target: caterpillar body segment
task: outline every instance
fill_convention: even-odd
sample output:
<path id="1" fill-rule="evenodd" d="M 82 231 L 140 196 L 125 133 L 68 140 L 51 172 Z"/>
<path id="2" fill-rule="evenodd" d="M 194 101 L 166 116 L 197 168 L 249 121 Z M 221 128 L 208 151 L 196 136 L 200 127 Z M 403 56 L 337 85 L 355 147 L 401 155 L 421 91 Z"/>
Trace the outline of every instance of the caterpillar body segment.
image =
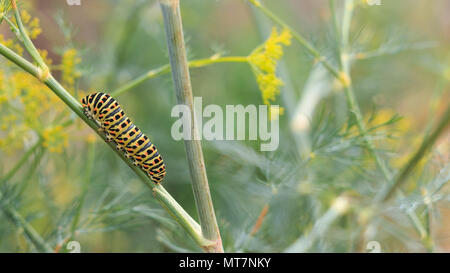
<path id="1" fill-rule="evenodd" d="M 166 170 L 164 162 L 156 147 L 150 140 L 127 116 L 117 101 L 108 94 L 101 92 L 86 95 L 81 101 L 86 116 L 91 119 L 95 120 L 99 125 L 101 130 L 105 132 L 107 140 L 115 144 L 117 149 L 123 152 L 125 156 L 133 161 L 133 164 L 139 167 L 156 183 L 160 183 L 166 174 Z"/>

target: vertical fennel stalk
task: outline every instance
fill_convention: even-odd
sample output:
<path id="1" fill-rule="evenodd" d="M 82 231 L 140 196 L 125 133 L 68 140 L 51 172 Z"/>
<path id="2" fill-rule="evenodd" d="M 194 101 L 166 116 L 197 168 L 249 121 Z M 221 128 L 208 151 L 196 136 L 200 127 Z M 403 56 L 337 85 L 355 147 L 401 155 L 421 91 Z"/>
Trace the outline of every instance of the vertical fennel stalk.
<path id="1" fill-rule="evenodd" d="M 160 0 L 160 4 L 163 14 L 171 68 L 177 100 L 178 104 L 183 104 L 190 108 L 191 116 L 191 134 L 192 140 L 184 140 L 186 153 L 187 155 L 193 191 L 199 218 L 202 234 L 206 239 L 211 241 L 212 244 L 201 247 L 207 252 L 223 252 L 223 247 L 211 197 L 201 145 L 199 138 L 199 132 L 197 127 L 193 105 L 193 96 L 189 72 L 189 65 L 187 60 L 183 32 L 181 15 L 180 11 L 179 0 Z"/>
<path id="2" fill-rule="evenodd" d="M 341 72 L 341 78 L 345 79 L 343 82 L 345 92 L 348 106 L 355 118 L 356 124 L 365 144 L 367 150 L 375 160 L 377 166 L 382 173 L 386 181 L 390 181 L 391 176 L 384 162 L 376 151 L 374 146 L 367 133 L 367 131 L 361 111 L 355 97 L 351 76 L 351 64 L 349 39 L 350 35 L 350 27 L 355 5 L 354 0 L 346 0 L 344 6 L 344 12 L 342 22 L 342 28 L 339 49 L 339 64 Z"/>
<path id="3" fill-rule="evenodd" d="M 388 183 L 392 180 L 392 176 L 384 161 L 382 159 L 377 152 L 374 145 L 367 134 L 367 130 L 358 104 L 354 93 L 351 75 L 351 69 L 350 46 L 349 42 L 351 22 L 354 10 L 354 0 L 346 0 L 344 4 L 344 11 L 342 21 L 341 38 L 338 40 L 339 44 L 338 48 L 339 58 L 339 65 L 343 79 L 347 79 L 343 82 L 348 105 L 355 118 L 358 129 L 364 141 L 367 150 L 375 161 L 378 168 L 382 173 L 384 178 Z M 422 239 L 428 238 L 428 235 L 420 220 L 414 211 L 408 211 L 408 216 L 413 225 Z M 332 10 L 334 8 L 334 0 L 330 0 Z M 399 190 L 398 195 L 403 196 L 402 192 Z M 336 16 L 332 18 L 336 21 Z"/>

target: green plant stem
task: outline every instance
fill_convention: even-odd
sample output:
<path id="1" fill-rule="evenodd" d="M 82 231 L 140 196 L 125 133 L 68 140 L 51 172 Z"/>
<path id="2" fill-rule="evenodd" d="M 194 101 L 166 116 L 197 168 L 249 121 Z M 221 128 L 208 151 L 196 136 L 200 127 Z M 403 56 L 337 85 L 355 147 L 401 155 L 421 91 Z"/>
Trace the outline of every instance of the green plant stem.
<path id="1" fill-rule="evenodd" d="M 195 200 L 200 222 L 202 233 L 205 238 L 214 242 L 214 244 L 203 248 L 206 252 L 223 252 L 223 248 L 214 210 L 207 177 L 201 144 L 197 137 L 199 133 L 195 119 L 195 114 L 193 106 L 193 96 L 183 34 L 182 22 L 179 4 L 179 0 L 159 0 L 163 15 L 172 73 L 176 95 L 178 103 L 189 107 L 191 114 L 191 135 L 193 140 L 184 140 L 186 153 L 187 155 Z"/>
<path id="2" fill-rule="evenodd" d="M 21 196 L 29 184 L 32 179 L 33 181 L 33 175 L 36 171 L 38 168 L 41 161 L 41 160 L 45 154 L 45 149 L 43 148 L 39 148 L 36 152 L 36 153 L 31 162 L 27 165 L 28 169 L 21 181 L 18 185 L 15 196 Z"/>
<path id="3" fill-rule="evenodd" d="M 127 92 L 148 80 L 171 72 L 170 64 L 167 64 L 160 67 L 150 70 L 144 74 L 129 82 L 111 92 L 112 97 L 117 97 L 122 94 Z M 215 58 L 214 56 L 209 58 L 194 60 L 190 61 L 188 64 L 190 68 L 197 68 L 207 66 L 211 64 L 219 63 L 232 62 L 248 62 L 248 58 L 243 56 L 233 56 L 219 57 Z"/>
<path id="4" fill-rule="evenodd" d="M 22 38 L 22 41 L 25 47 L 28 52 L 37 63 L 40 69 L 42 69 L 44 73 L 48 73 L 48 68 L 43 59 L 29 37 L 27 32 L 22 22 L 21 16 L 15 0 L 11 0 L 12 8 L 13 9 L 18 28 Z"/>
<path id="5" fill-rule="evenodd" d="M 335 6 L 335 0 L 329 0 L 329 5 L 332 17 L 332 21 L 335 39 L 337 47 L 336 48 L 337 52 L 337 56 L 341 56 L 341 33 L 338 26 L 338 23 L 336 14 L 337 14 Z M 338 58 L 339 66 L 342 67 L 341 58 Z"/>
<path id="6" fill-rule="evenodd" d="M 354 9 L 354 0 L 346 0 L 344 6 L 344 12 L 342 21 L 342 25 L 339 54 L 340 52 L 339 61 L 340 68 L 348 79 L 348 83 L 344 88 L 348 105 L 355 118 L 358 129 L 363 140 L 367 150 L 375 161 L 378 169 L 382 172 L 384 180 L 388 182 L 392 180 L 392 176 L 381 157 L 377 153 L 373 144 L 369 137 L 363 118 L 354 94 L 351 75 L 351 68 L 350 47 L 349 42 L 351 21 Z M 424 227 L 414 211 L 408 211 L 408 217 L 419 234 L 421 238 L 427 237 Z"/>
<path id="7" fill-rule="evenodd" d="M 328 71 L 338 79 L 342 80 L 340 74 L 337 69 L 336 69 L 327 61 L 325 57 L 321 55 L 319 51 L 311 44 L 300 34 L 276 15 L 274 13 L 258 0 L 247 0 L 265 14 L 274 22 L 278 25 L 290 31 L 294 39 L 301 45 L 314 57 L 316 62 L 321 62 Z"/>
<path id="8" fill-rule="evenodd" d="M 340 67 L 341 69 L 348 79 L 347 83 L 344 87 L 347 103 L 354 116 L 359 131 L 364 141 L 366 148 L 374 159 L 378 168 L 383 174 L 385 180 L 389 181 L 391 177 L 389 171 L 380 156 L 378 155 L 372 142 L 368 136 L 367 131 L 361 111 L 357 103 L 353 88 L 351 77 L 351 60 L 349 57 L 349 38 L 351 19 L 353 14 L 354 6 L 353 0 L 346 0 L 344 9 L 344 13 L 342 25 L 342 34 L 340 54 L 339 58 L 340 60 Z"/>
<path id="9" fill-rule="evenodd" d="M 39 252 L 53 253 L 53 250 L 45 241 L 39 234 L 16 210 L 16 209 L 11 206 L 8 201 L 2 201 L 5 202 L 1 206 L 1 208 L 7 217 L 17 226 L 23 229 L 27 237 L 32 243 Z M 3 197 L 3 195 L 0 191 L 0 202 Z"/>
<path id="10" fill-rule="evenodd" d="M 14 63 L 28 73 L 37 78 L 38 78 L 38 68 L 22 57 L 2 44 L 0 42 L 0 54 L 2 55 L 9 60 Z"/>
<path id="11" fill-rule="evenodd" d="M 22 41 L 22 37 L 20 33 L 20 31 L 12 21 L 7 17 L 3 15 L 3 16 L 0 17 L 5 19 L 5 20 L 9 25 L 11 29 L 16 35 L 19 40 Z"/>
<path id="12" fill-rule="evenodd" d="M 107 142 L 105 135 L 100 131 L 96 123 L 85 116 L 81 104 L 65 90 L 57 80 L 50 74 L 45 78 L 39 78 L 38 68 L 8 48 L 1 44 L 0 45 L 0 54 L 23 69 L 30 74 L 39 79 L 46 85 L 74 112 L 89 126 L 97 133 L 122 160 L 136 173 L 147 186 L 153 190 L 153 194 L 157 199 L 168 211 L 172 216 L 177 217 L 176 219 L 182 226 L 192 237 L 197 244 L 202 247 L 203 247 L 212 243 L 206 239 L 201 235 L 201 231 L 196 222 L 192 218 L 173 198 L 161 185 L 156 185 L 141 169 L 137 167 L 120 152 L 116 150 L 115 146 L 111 143 Z"/>
<path id="13" fill-rule="evenodd" d="M 25 153 L 13 167 L 0 179 L 1 183 L 3 183 L 7 181 L 13 177 L 14 175 L 22 166 L 28 159 L 36 150 L 39 146 L 40 147 L 43 142 L 43 139 L 40 137 L 33 146 L 29 149 Z"/>
<path id="14" fill-rule="evenodd" d="M 439 136 L 443 133 L 450 123 L 450 106 L 448 106 L 446 111 L 436 127 L 433 132 L 424 139 L 420 147 L 406 164 L 401 170 L 394 180 L 394 183 L 390 184 L 387 190 L 382 193 L 379 198 L 380 201 L 384 202 L 388 201 L 406 180 L 420 160 L 424 157 L 427 152 L 433 145 L 436 141 Z"/>
<path id="15" fill-rule="evenodd" d="M 80 218 L 81 213 L 84 203 L 89 187 L 92 173 L 95 162 L 95 143 L 88 142 L 87 160 L 81 190 L 81 192 L 76 210 L 73 219 L 71 226 L 71 239 L 75 236 L 76 229 L 77 229 Z"/>

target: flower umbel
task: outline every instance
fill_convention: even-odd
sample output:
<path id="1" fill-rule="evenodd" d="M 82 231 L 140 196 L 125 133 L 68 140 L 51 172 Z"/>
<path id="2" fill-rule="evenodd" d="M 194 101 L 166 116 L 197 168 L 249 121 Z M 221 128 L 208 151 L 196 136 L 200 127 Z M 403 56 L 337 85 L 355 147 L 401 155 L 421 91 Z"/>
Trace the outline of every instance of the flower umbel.
<path id="1" fill-rule="evenodd" d="M 80 63 L 81 59 L 78 55 L 77 49 L 71 48 L 64 52 L 62 59 L 61 68 L 62 66 L 62 80 L 64 84 L 70 88 L 72 88 L 75 82 L 75 80 L 81 76 L 81 73 L 76 69 L 76 65 Z"/>
<path id="2" fill-rule="evenodd" d="M 64 150 L 62 149 L 68 146 L 68 135 L 63 126 L 57 125 L 59 126 L 49 127 L 51 128 L 46 128 L 42 134 L 42 136 L 44 139 L 43 146 L 49 149 L 50 153 L 51 152 L 61 153 Z"/>
<path id="3" fill-rule="evenodd" d="M 284 84 L 276 75 L 276 69 L 278 60 L 280 60 L 283 55 L 283 46 L 290 46 L 292 36 L 289 30 L 284 29 L 280 34 L 274 26 L 268 39 L 251 53 L 248 58 L 249 62 L 252 67 L 257 79 L 258 84 L 261 91 L 264 104 L 270 106 L 270 102 L 276 101 L 276 97 L 280 92 L 279 88 Z"/>
<path id="4" fill-rule="evenodd" d="M 26 141 L 31 139 L 33 135 L 45 131 L 48 123 L 66 117 L 67 113 L 56 96 L 47 92 L 46 87 L 35 78 L 23 71 L 10 70 L 0 65 L 0 146 L 0 150 L 10 154 L 23 148 Z M 8 84 L 5 84 L 5 79 L 8 79 Z"/>

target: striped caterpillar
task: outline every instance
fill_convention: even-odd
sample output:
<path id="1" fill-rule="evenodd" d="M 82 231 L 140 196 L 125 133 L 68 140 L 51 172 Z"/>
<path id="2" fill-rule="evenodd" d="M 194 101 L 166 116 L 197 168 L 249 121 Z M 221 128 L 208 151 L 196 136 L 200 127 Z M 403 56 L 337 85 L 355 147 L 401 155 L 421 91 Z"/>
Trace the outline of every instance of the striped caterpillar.
<path id="1" fill-rule="evenodd" d="M 86 116 L 91 119 L 95 120 L 99 125 L 101 129 L 106 134 L 107 140 L 115 144 L 117 149 L 123 152 L 125 156 L 133 161 L 134 165 L 139 167 L 157 184 L 162 181 L 166 173 L 165 165 L 161 156 L 155 146 L 148 137 L 144 135 L 138 127 L 128 118 L 119 104 L 114 98 L 107 94 L 99 92 L 86 95 L 81 101 Z"/>

